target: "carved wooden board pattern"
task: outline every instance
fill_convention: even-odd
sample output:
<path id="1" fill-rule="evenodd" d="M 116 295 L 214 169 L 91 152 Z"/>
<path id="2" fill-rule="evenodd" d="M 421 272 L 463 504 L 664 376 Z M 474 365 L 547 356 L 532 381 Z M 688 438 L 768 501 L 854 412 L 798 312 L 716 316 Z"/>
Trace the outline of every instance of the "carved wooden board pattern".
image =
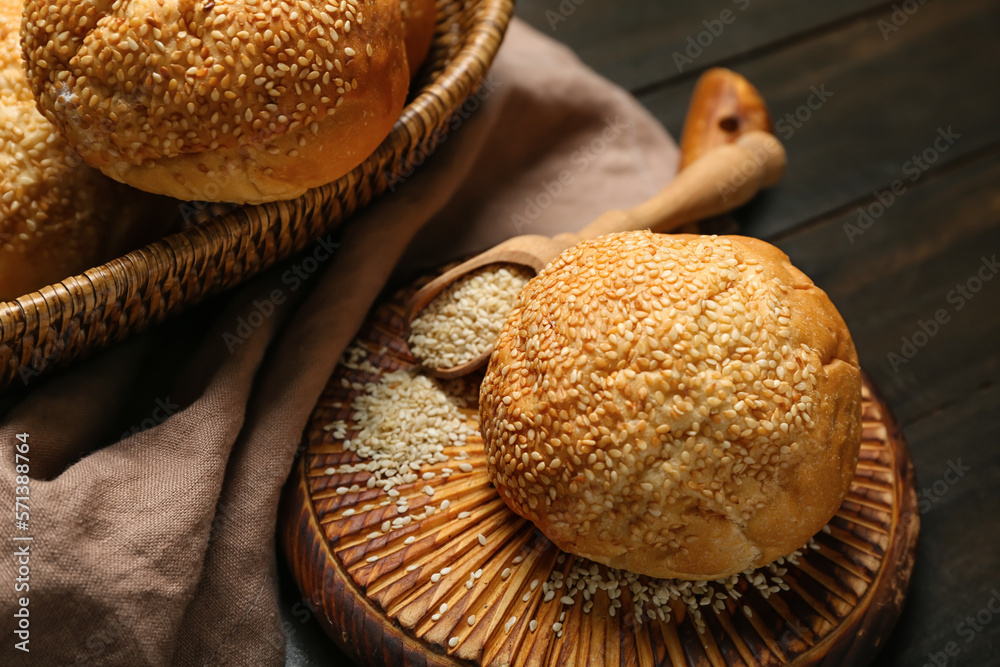
<path id="1" fill-rule="evenodd" d="M 314 411 L 304 437 L 304 451 L 286 490 L 281 529 L 285 550 L 300 585 L 332 637 L 362 665 L 709 665 L 716 666 L 797 665 L 859 665 L 869 663 L 899 616 L 911 572 L 919 522 L 910 458 L 885 405 L 865 378 L 863 442 L 855 480 L 839 512 L 814 540 L 819 549 L 807 549 L 783 577 L 787 589 L 766 596 L 740 581 L 741 599 L 726 599 L 722 611 L 702 606 L 702 630 L 681 601 L 672 601 L 669 620 L 634 620 L 629 589 L 624 589 L 620 613 L 609 614 L 610 598 L 602 590 L 593 596 L 593 608 L 585 614 L 581 602 L 564 606 L 559 589 L 551 601 L 543 602 L 542 585 L 555 569 L 567 576 L 575 559 L 553 547 L 531 524 L 507 509 L 488 479 L 481 438 L 470 436 L 464 446 L 444 449 L 451 461 L 422 466 L 420 473 L 435 472 L 434 478 L 396 487 L 414 516 L 429 504 L 439 509 L 429 516 L 383 533 L 382 524 L 400 515 L 384 490 L 365 488 L 369 473 L 327 474 L 332 467 L 361 460 L 323 427 L 338 420 L 345 420 L 351 437 L 352 399 L 378 375 L 339 364 Z M 356 340 L 368 350 L 367 360 L 382 373 L 415 366 L 402 336 L 402 306 L 409 291 L 376 308 Z M 552 629 L 564 611 L 561 636 Z M 359 492 L 338 494 L 338 488 L 356 486 Z M 476 409 L 463 409 L 469 420 L 477 420 Z M 459 462 L 472 464 L 471 472 L 459 471 Z M 477 377 L 469 383 L 474 401 Z M 457 460 L 464 448 L 469 458 Z"/>

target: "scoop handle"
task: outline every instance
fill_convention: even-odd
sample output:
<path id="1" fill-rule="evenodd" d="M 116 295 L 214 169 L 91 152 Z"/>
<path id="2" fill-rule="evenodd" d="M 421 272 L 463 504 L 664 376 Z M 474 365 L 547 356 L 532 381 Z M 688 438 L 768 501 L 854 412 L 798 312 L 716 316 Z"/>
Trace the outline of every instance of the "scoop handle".
<path id="1" fill-rule="evenodd" d="M 687 223 L 726 212 L 748 201 L 762 188 L 775 184 L 784 172 L 786 155 L 781 143 L 771 134 L 759 130 L 743 134 L 735 143 L 713 148 L 677 175 L 671 183 L 651 199 L 627 211 L 609 211 L 577 233 L 564 233 L 551 238 L 537 235 L 528 235 L 513 237 L 449 270 L 419 290 L 409 304 L 407 321 L 411 321 L 437 294 L 463 275 L 487 265 L 499 263 L 511 263 L 530 267 L 537 273 L 563 251 L 581 241 L 610 233 L 648 229 L 659 232 L 669 232 Z"/>
<path id="2" fill-rule="evenodd" d="M 581 239 L 593 238 L 610 233 L 647 229 L 659 232 L 669 232 L 687 223 L 727 212 L 747 202 L 763 188 L 776 184 L 784 172 L 786 161 L 785 149 L 774 135 L 759 130 L 743 134 L 735 143 L 714 147 L 681 171 L 672 182 L 652 198 L 627 211 L 612 211 L 602 216 L 576 234 Z"/>

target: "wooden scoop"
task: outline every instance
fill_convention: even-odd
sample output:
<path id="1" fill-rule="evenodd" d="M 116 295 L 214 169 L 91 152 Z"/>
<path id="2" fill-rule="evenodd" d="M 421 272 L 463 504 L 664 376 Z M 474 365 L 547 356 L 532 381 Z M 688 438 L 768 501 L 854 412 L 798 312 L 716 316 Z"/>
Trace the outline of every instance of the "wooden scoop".
<path id="1" fill-rule="evenodd" d="M 511 264 L 527 267 L 536 274 L 566 249 L 582 241 L 617 232 L 648 229 L 659 232 L 673 231 L 684 224 L 732 210 L 751 199 L 760 189 L 775 184 L 782 176 L 785 166 L 785 152 L 780 142 L 771 134 L 754 130 L 742 136 L 734 143 L 715 147 L 680 173 L 670 184 L 651 199 L 627 211 L 609 211 L 577 233 L 564 233 L 551 238 L 539 235 L 524 235 L 511 238 L 457 266 L 430 282 L 415 294 L 407 310 L 407 323 L 411 323 L 425 306 L 441 292 L 464 275 L 491 264 Z M 491 348 L 472 361 L 448 368 L 426 368 L 428 372 L 438 377 L 449 378 L 462 376 L 483 365 L 492 353 Z"/>
<path id="2" fill-rule="evenodd" d="M 525 235 L 512 238 L 451 269 L 420 289 L 408 303 L 406 321 L 408 326 L 435 297 L 465 275 L 491 264 L 513 264 L 538 272 L 564 250 L 583 240 L 615 232 L 646 229 L 659 232 L 675 231 L 699 220 L 727 212 L 745 203 L 762 188 L 775 184 L 781 178 L 785 164 L 784 148 L 770 133 L 770 118 L 762 96 L 745 78 L 726 68 L 713 68 L 704 73 L 696 86 L 685 122 L 681 143 L 680 173 L 665 189 L 648 201 L 628 211 L 610 211 L 576 233 L 567 233 L 552 237 Z M 487 363 L 492 351 L 491 347 L 473 361 L 447 368 L 424 368 L 429 374 L 443 378 L 461 377 Z"/>
<path id="3" fill-rule="evenodd" d="M 762 96 L 746 78 L 726 68 L 711 68 L 701 75 L 693 92 L 680 139 L 681 158 L 678 170 L 683 170 L 713 148 L 734 142 L 745 133 L 756 130 L 771 132 L 772 128 L 770 117 Z"/>
<path id="4" fill-rule="evenodd" d="M 707 70 L 699 78 L 693 92 L 681 134 L 679 171 L 683 170 L 713 148 L 734 142 L 745 133 L 756 130 L 772 132 L 771 119 L 762 95 L 746 78 L 731 70 L 719 67 Z M 696 221 L 679 228 L 680 232 L 697 234 L 701 228 Z"/>

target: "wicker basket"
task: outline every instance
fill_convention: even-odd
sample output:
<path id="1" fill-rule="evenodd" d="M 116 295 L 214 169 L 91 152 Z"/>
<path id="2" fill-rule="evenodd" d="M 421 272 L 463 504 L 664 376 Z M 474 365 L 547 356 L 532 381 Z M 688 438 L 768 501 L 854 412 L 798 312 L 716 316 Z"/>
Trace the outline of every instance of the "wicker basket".
<path id="1" fill-rule="evenodd" d="M 386 190 L 393 177 L 409 170 L 412 155 L 424 155 L 445 137 L 452 116 L 479 86 L 497 51 L 513 11 L 513 0 L 438 0 L 437 30 L 427 63 L 413 88 L 417 91 L 385 141 L 365 162 L 332 184 L 314 189 L 296 200 L 241 207 L 104 264 L 0 306 L 0 388 L 19 383 L 26 383 L 98 348 L 123 339 L 211 295 L 227 290 L 305 247 L 311 241 L 328 232 Z"/>

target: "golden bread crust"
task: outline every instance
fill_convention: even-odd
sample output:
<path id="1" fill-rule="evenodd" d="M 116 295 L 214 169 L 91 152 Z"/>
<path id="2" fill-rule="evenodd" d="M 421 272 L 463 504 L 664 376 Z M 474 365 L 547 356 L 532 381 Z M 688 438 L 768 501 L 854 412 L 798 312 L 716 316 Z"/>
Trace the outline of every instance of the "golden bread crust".
<path id="1" fill-rule="evenodd" d="M 481 421 L 491 478 L 510 508 L 533 521 L 561 549 L 616 567 L 656 577 L 716 579 L 764 565 L 799 548 L 833 516 L 850 486 L 860 445 L 861 378 L 857 357 L 845 324 L 825 293 L 794 267 L 780 250 L 756 239 L 629 232 L 586 241 L 566 251 L 524 288 L 498 339 L 481 391 Z"/>
<path id="2" fill-rule="evenodd" d="M 26 82 L 20 49 L 19 36 L 23 3 L 19 0 L 0 0 L 0 175 L 0 300 L 12 299 L 91 267 L 117 249 L 117 244 L 142 214 L 140 205 L 145 198 L 85 165 L 51 123 L 37 111 L 34 97 Z"/>
<path id="3" fill-rule="evenodd" d="M 405 103 L 408 75 L 398 0 L 347 0 L 341 3 L 286 3 L 273 0 L 169 0 L 128 0 L 111 5 L 93 0 L 28 0 L 22 36 L 30 83 L 42 111 L 86 161 L 116 179 L 148 191 L 184 199 L 253 203 L 292 198 L 313 187 L 332 182 L 362 162 L 390 132 Z"/>

